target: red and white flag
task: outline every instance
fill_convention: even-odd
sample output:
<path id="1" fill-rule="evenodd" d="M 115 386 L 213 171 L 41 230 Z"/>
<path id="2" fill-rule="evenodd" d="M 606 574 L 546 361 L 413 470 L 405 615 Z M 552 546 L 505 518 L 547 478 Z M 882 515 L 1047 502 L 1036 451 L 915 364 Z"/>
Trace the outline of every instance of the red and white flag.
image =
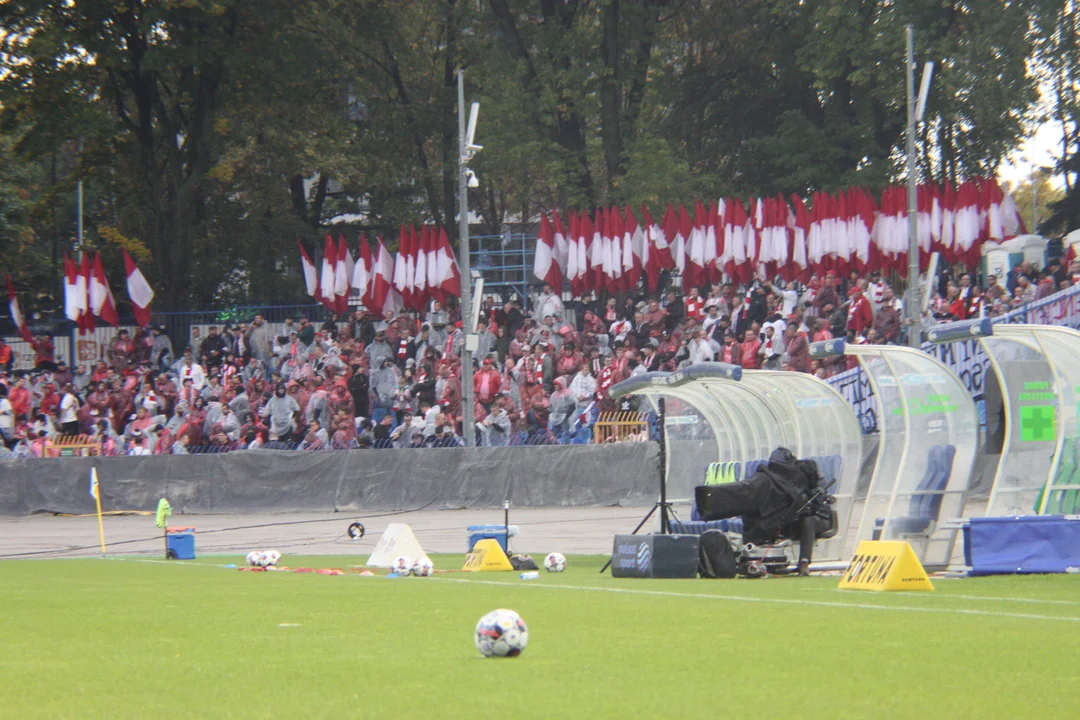
<path id="1" fill-rule="evenodd" d="M 362 302 L 366 307 L 370 307 L 373 267 L 371 247 L 365 235 L 361 233 L 360 254 L 354 266 L 352 278 L 352 285 L 359 293 Z"/>
<path id="2" fill-rule="evenodd" d="M 89 299 L 90 308 L 95 316 L 114 327 L 118 325 L 119 321 L 115 300 L 107 279 L 100 256 L 96 254 L 92 263 Z"/>
<path id="3" fill-rule="evenodd" d="M 123 253 L 127 277 L 127 290 L 134 309 L 134 313 L 137 324 L 141 327 L 149 326 L 151 315 L 150 306 L 154 293 L 141 271 L 125 249 Z"/>
<path id="4" fill-rule="evenodd" d="M 648 262 L 649 256 L 649 247 L 645 233 L 639 225 L 631 207 L 627 205 L 625 209 L 626 222 L 624 240 L 624 259 L 626 255 L 626 247 L 629 246 L 630 256 L 629 266 L 624 260 L 624 270 L 627 276 L 629 287 L 636 287 Z"/>
<path id="5" fill-rule="evenodd" d="M 22 313 L 16 296 L 12 279 L 9 273 L 7 277 L 7 287 L 9 299 L 9 310 L 12 321 L 23 340 L 29 343 L 33 343 L 33 338 Z"/>
<path id="6" fill-rule="evenodd" d="M 794 219 L 792 225 L 792 249 L 791 256 L 792 264 L 797 272 L 796 279 L 806 283 L 809 279 L 808 244 L 808 237 L 810 228 L 811 216 L 802 197 L 792 193 L 791 198 L 794 208 Z M 866 237 L 869 241 L 869 233 Z"/>
<path id="7" fill-rule="evenodd" d="M 674 228 L 665 227 L 665 232 L 670 240 L 672 257 L 675 268 L 680 276 L 685 276 L 687 269 L 686 261 L 689 236 L 692 229 L 692 223 L 684 205 L 680 205 Z"/>
<path id="8" fill-rule="evenodd" d="M 450 296 L 461 297 L 461 274 L 453 250 L 450 245 L 445 228 L 440 228 L 437 256 L 437 272 L 438 286 L 444 299 Z"/>
<path id="9" fill-rule="evenodd" d="M 642 207 L 643 221 L 646 233 L 645 243 L 647 251 L 643 256 L 643 269 L 646 276 L 649 291 L 654 292 L 658 291 L 660 271 L 665 267 L 664 263 L 671 260 L 670 252 L 664 231 L 660 225 L 654 221 L 644 204 Z M 669 203 L 669 213 L 671 208 Z"/>
<path id="10" fill-rule="evenodd" d="M 567 234 L 559 215 L 558 212 L 553 212 L 554 230 L 554 257 L 559 269 L 560 276 L 564 278 L 569 277 L 568 270 L 568 263 L 570 252 L 570 245 L 571 239 Z"/>
<path id="11" fill-rule="evenodd" d="M 335 311 L 336 293 L 335 289 L 336 281 L 337 247 L 328 232 L 324 240 L 324 249 L 319 286 L 320 293 L 319 300 L 331 312 Z"/>
<path id="12" fill-rule="evenodd" d="M 706 274 L 706 279 L 702 282 L 718 283 L 722 277 L 718 260 L 722 251 L 719 246 L 723 239 L 722 230 L 722 206 L 723 202 L 721 199 L 719 208 L 716 202 L 711 202 L 708 211 L 705 239 L 705 249 L 704 254 Z M 702 288 L 702 295 L 708 295 L 707 291 Z"/>
<path id="13" fill-rule="evenodd" d="M 593 236 L 592 222 L 587 213 L 582 212 L 579 217 L 577 239 L 577 284 L 573 294 L 582 296 L 590 292 L 593 288 L 592 277 L 590 270 L 590 252 Z"/>
<path id="14" fill-rule="evenodd" d="M 445 298 L 439 286 L 440 279 L 438 271 L 439 243 L 438 237 L 439 233 L 439 227 L 431 226 L 428 231 L 426 244 L 424 250 L 426 254 L 426 267 L 428 300 L 437 300 L 445 304 Z"/>
<path id="15" fill-rule="evenodd" d="M 607 235 L 607 226 L 605 210 L 597 209 L 593 220 L 591 244 L 589 250 L 589 259 L 591 290 L 600 291 L 606 287 L 606 271 L 608 267 L 607 258 L 609 242 Z"/>
<path id="16" fill-rule="evenodd" d="M 615 293 L 624 289 L 623 270 L 623 252 L 622 248 L 624 231 L 621 215 L 617 207 L 612 207 L 606 212 L 607 228 L 608 241 L 607 253 L 609 286 Z"/>
<path id="17" fill-rule="evenodd" d="M 554 236 L 554 232 L 546 214 L 542 212 L 536 247 L 536 252 L 534 260 L 534 276 L 552 287 L 557 292 L 562 290 L 562 279 L 556 259 L 556 252 Z"/>
<path id="18" fill-rule="evenodd" d="M 702 202 L 698 198 L 695 208 L 695 216 L 692 224 L 688 214 L 686 214 L 686 223 L 680 222 L 681 229 L 685 232 L 686 244 L 686 259 L 682 276 L 682 286 L 684 292 L 688 292 L 691 287 L 700 287 L 702 281 L 706 274 L 705 261 L 705 251 L 707 215 Z M 680 221 L 685 211 L 685 207 L 680 210 Z"/>
<path id="19" fill-rule="evenodd" d="M 396 265 L 395 261 L 380 238 L 374 267 L 373 288 L 372 292 L 373 300 L 373 307 L 382 315 L 388 310 L 395 313 L 399 312 L 403 306 L 401 295 L 394 286 L 393 282 Z"/>
<path id="20" fill-rule="evenodd" d="M 76 281 L 76 297 L 80 310 L 80 316 L 78 322 L 78 326 L 81 334 L 93 331 L 96 325 L 94 316 L 90 309 L 89 296 L 91 269 L 88 253 L 83 252 Z"/>
<path id="21" fill-rule="evenodd" d="M 402 298 L 405 305 L 409 304 L 409 293 L 411 289 L 411 283 L 408 279 L 408 232 L 403 224 L 399 228 L 399 237 L 398 250 L 394 258 L 392 280 L 392 286 Z"/>
<path id="22" fill-rule="evenodd" d="M 306 291 L 312 298 L 317 298 L 319 286 L 318 277 L 315 266 L 303 246 L 297 237 L 297 242 L 301 257 L 302 269 L 305 281 Z"/>
<path id="23" fill-rule="evenodd" d="M 345 314 L 348 310 L 348 299 L 351 289 L 350 284 L 354 268 L 354 262 L 343 236 L 339 234 L 335 270 L 335 283 L 334 287 L 335 297 L 335 311 L 339 316 Z"/>
<path id="24" fill-rule="evenodd" d="M 415 267 L 413 288 L 416 295 L 416 309 L 423 312 L 430 297 L 430 290 L 428 284 L 428 271 L 427 267 L 429 238 L 431 231 L 427 225 L 421 227 L 419 244 L 415 247 Z"/>
<path id="25" fill-rule="evenodd" d="M 414 226 L 410 225 L 409 230 L 408 247 L 405 258 L 406 262 L 406 285 L 407 293 L 405 296 L 406 305 L 411 308 L 419 309 L 422 305 L 423 298 L 417 295 L 416 286 L 416 256 L 418 251 L 419 239 Z M 403 252 L 399 247 L 399 253 Z"/>
<path id="26" fill-rule="evenodd" d="M 80 310 L 77 289 L 77 276 L 78 272 L 75 263 L 67 253 L 65 253 L 64 260 L 64 300 L 65 316 L 73 322 L 77 322 L 80 315 Z"/>

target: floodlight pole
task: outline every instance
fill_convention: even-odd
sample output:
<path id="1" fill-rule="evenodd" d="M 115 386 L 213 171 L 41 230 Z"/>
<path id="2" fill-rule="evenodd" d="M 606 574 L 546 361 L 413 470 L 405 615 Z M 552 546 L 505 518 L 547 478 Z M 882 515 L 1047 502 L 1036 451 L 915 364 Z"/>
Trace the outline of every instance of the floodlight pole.
<path id="1" fill-rule="evenodd" d="M 468 192 L 466 141 L 466 117 L 464 91 L 463 69 L 458 70 L 459 164 L 459 251 L 462 281 L 462 295 L 460 302 L 462 321 L 462 331 L 464 335 L 461 352 L 462 368 L 461 378 L 462 386 L 462 435 L 466 447 L 475 447 L 475 431 L 472 354 L 469 348 L 468 339 L 472 331 L 472 284 L 468 216 Z"/>
<path id="2" fill-rule="evenodd" d="M 908 346 L 918 349 L 921 344 L 921 294 L 919 284 L 919 255 L 917 205 L 916 150 L 915 135 L 915 101 L 914 31 L 912 25 L 906 25 L 906 81 L 907 103 L 906 155 L 907 173 L 908 267 L 908 285 L 904 305 L 905 317 L 908 321 Z"/>

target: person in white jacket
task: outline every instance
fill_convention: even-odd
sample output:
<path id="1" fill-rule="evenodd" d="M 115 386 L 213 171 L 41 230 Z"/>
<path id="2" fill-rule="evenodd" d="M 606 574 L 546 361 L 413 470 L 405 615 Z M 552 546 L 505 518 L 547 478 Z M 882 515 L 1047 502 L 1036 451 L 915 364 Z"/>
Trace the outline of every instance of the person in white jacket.
<path id="1" fill-rule="evenodd" d="M 701 330 L 694 330 L 692 337 L 688 344 L 689 359 L 692 364 L 697 364 L 705 362 L 710 362 L 714 359 L 715 355 L 714 351 L 709 342 L 703 338 Z"/>
<path id="2" fill-rule="evenodd" d="M 181 367 L 179 372 L 181 385 L 185 379 L 191 379 L 193 389 L 197 392 L 201 392 L 206 383 L 206 376 L 202 366 L 194 362 L 190 356 L 186 356 Z"/>
<path id="3" fill-rule="evenodd" d="M 578 373 L 573 378 L 570 385 L 570 390 L 577 404 L 578 412 L 583 411 L 592 402 L 595 397 L 597 385 L 595 378 L 589 373 L 589 367 L 587 363 L 582 363 Z"/>

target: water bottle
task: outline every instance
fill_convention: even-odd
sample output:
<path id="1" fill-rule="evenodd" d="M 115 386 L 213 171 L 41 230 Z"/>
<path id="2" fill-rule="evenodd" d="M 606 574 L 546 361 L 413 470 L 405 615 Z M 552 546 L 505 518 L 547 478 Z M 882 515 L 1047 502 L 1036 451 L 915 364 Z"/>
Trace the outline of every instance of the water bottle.
<path id="1" fill-rule="evenodd" d="M 523 572 L 518 576 L 522 580 L 534 580 L 539 578 L 539 571 L 529 571 L 527 572 Z"/>

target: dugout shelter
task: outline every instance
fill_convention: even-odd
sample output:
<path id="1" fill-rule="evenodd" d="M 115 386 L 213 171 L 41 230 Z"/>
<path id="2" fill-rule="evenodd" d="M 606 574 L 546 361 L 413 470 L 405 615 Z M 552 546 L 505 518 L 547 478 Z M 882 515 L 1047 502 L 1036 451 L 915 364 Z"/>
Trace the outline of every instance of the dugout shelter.
<path id="1" fill-rule="evenodd" d="M 817 541 L 815 561 L 842 560 L 862 454 L 861 426 L 849 403 L 832 387 L 808 373 L 745 370 L 737 366 L 714 362 L 697 364 L 672 372 L 654 372 L 637 375 L 613 386 L 609 392 L 615 399 L 631 395 L 646 398 L 658 409 L 660 400 L 675 399 L 692 407 L 710 428 L 703 441 L 705 453 L 683 453 L 683 446 L 671 441 L 673 433 L 664 432 L 667 478 L 676 466 L 690 462 L 689 479 L 678 481 L 667 490 L 670 497 L 693 497 L 693 485 L 741 480 L 750 477 L 776 447 L 786 447 L 798 457 L 817 461 L 825 481 L 836 480 L 829 490 L 836 498 L 838 530 L 835 536 Z M 666 430 L 674 429 L 695 416 L 663 414 Z"/>
<path id="2" fill-rule="evenodd" d="M 903 346 L 860 344 L 848 344 L 839 339 L 811 344 L 811 358 L 820 359 L 853 354 L 870 382 L 877 403 L 879 443 L 876 461 L 859 522 L 858 540 L 907 540 L 924 566 L 944 567 L 949 564 L 959 527 L 950 521 L 961 518 L 979 445 L 980 424 L 976 406 L 965 386 L 949 368 L 929 354 Z"/>
<path id="3" fill-rule="evenodd" d="M 1002 450 L 987 505 L 986 516 L 1053 515 L 1072 515 L 1080 512 L 1080 429 L 1077 424 L 1080 413 L 1080 333 L 1067 327 L 1000 323 L 991 325 L 988 320 L 947 324 L 933 330 L 928 335 L 932 342 L 940 343 L 962 338 L 975 337 L 988 357 L 1001 391 L 1000 418 L 988 417 L 988 427 L 1003 426 Z"/>

